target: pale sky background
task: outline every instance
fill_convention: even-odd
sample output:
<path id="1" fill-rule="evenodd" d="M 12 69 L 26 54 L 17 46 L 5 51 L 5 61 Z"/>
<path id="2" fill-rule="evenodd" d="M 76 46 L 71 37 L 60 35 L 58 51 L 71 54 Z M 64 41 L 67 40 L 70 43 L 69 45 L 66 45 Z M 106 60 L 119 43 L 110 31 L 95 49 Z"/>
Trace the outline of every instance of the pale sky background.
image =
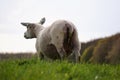
<path id="1" fill-rule="evenodd" d="M 32 39 L 26 40 L 23 36 L 23 35 L 26 30 L 27 29 L 20 24 L 22 22 L 39 22 L 39 21 L 42 17 L 46 17 L 46 22 L 44 25 L 46 26 L 52 24 L 52 22 L 53 22 L 58 19 L 65 19 L 73 22 L 76 26 L 78 30 L 79 36 L 79 40 L 83 42 L 103 37 L 110 36 L 117 33 L 118 32 L 120 32 L 120 0 L 0 0 L 0 52 L 31 52 L 29 51 L 35 52 L 35 43 L 36 39 Z"/>

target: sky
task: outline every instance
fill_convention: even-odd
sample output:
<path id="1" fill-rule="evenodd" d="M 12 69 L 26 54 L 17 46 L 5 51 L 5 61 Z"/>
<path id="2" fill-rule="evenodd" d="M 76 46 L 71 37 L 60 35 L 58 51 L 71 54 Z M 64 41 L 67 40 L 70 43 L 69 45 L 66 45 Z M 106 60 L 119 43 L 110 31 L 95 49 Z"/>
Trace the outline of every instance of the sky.
<path id="1" fill-rule="evenodd" d="M 36 39 L 29 39 L 29 40 L 24 38 L 24 33 L 26 30 L 27 29 L 20 24 L 22 22 L 39 22 L 42 17 L 46 17 L 46 21 L 44 25 L 46 27 L 52 24 L 55 20 L 62 19 L 68 20 L 72 22 L 76 27 L 78 31 L 78 35 L 80 42 L 84 42 L 103 37 L 110 36 L 119 32 L 120 32 L 120 0 L 0 0 L 0 52 L 34 52 L 36 51 L 35 46 Z"/>

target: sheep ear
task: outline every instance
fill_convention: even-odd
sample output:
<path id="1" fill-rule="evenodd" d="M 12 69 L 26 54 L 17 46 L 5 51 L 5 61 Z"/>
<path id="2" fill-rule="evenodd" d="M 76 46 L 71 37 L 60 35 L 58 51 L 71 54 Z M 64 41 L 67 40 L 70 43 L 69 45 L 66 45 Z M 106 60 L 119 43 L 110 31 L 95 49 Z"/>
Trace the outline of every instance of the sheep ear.
<path id="1" fill-rule="evenodd" d="M 46 20 L 44 16 L 40 21 L 39 24 L 43 25 L 44 24 Z"/>
<path id="2" fill-rule="evenodd" d="M 27 26 L 31 23 L 26 23 L 22 22 L 21 23 L 23 26 Z"/>

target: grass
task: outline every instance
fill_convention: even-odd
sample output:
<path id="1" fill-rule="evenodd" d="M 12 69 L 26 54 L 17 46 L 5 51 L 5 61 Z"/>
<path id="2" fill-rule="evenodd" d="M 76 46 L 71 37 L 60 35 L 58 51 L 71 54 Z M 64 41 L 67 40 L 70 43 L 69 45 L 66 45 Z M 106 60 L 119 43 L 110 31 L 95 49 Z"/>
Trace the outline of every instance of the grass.
<path id="1" fill-rule="evenodd" d="M 88 64 L 84 63 L 80 64 L 69 63 L 65 61 L 59 62 L 61 61 L 55 61 L 51 62 L 45 61 L 38 61 L 34 59 L 27 60 L 23 59 L 25 60 L 6 60 L 0 61 L 0 80 L 119 80 L 120 78 L 120 65 L 114 65 L 102 64 L 104 65 L 96 64 Z"/>

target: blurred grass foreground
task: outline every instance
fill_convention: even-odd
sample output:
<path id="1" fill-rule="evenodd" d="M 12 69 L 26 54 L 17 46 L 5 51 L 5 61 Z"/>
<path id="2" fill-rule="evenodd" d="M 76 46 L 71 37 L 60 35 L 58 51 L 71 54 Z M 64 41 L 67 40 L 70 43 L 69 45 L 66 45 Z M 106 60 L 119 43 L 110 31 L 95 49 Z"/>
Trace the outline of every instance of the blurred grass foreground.
<path id="1" fill-rule="evenodd" d="M 53 61 L 53 62 L 42 60 L 36 60 L 36 58 L 32 58 L 30 59 L 10 59 L 0 61 L 0 80 L 119 80 L 120 78 L 120 65 L 101 64 L 97 64 L 79 63 L 69 63 L 66 61 Z"/>

